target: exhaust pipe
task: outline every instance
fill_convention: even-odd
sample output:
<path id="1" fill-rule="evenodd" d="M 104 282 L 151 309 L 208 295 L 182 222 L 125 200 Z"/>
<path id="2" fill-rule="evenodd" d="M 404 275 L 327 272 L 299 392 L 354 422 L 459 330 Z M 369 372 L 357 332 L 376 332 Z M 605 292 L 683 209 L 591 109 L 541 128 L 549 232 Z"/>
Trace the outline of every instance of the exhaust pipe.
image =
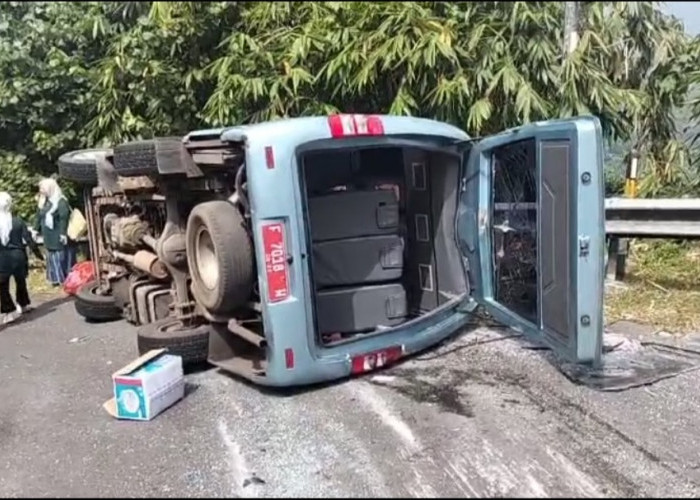
<path id="1" fill-rule="evenodd" d="M 158 258 L 154 253 L 143 250 L 139 250 L 133 255 L 131 255 L 116 251 L 113 252 L 114 256 L 132 264 L 133 266 L 157 279 L 164 279 L 168 277 L 168 272 L 166 267 Z"/>
<path id="2" fill-rule="evenodd" d="M 155 251 L 156 251 L 157 240 L 151 236 L 147 234 L 141 237 L 142 241 Z"/>

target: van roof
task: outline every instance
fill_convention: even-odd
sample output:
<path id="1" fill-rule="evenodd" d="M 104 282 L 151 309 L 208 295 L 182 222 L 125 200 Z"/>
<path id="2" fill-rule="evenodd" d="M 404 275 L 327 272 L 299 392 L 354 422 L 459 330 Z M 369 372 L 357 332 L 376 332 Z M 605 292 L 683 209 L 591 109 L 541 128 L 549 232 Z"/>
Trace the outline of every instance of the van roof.
<path id="1" fill-rule="evenodd" d="M 250 134 L 267 133 L 279 133 L 288 130 L 299 130 L 299 128 L 307 128 L 322 127 L 328 131 L 328 116 L 310 116 L 275 120 L 258 123 L 192 131 L 182 140 L 201 140 L 206 137 L 213 138 L 218 138 L 225 141 L 237 142 L 242 141 Z M 431 119 L 408 116 L 386 115 L 373 115 L 380 119 L 387 134 L 420 134 L 446 136 L 459 140 L 467 140 L 471 137 L 460 129 L 447 123 Z"/>

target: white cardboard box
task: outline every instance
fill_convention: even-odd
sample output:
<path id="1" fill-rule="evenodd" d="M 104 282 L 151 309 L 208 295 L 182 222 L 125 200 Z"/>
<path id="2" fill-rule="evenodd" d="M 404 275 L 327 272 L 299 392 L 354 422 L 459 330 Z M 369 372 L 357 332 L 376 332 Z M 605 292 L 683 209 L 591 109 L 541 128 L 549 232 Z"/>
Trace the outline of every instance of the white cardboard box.
<path id="1" fill-rule="evenodd" d="M 180 356 L 167 354 L 165 348 L 150 351 L 119 370 L 112 375 L 114 396 L 103 405 L 106 411 L 115 418 L 133 420 L 150 420 L 167 408 L 184 397 L 184 378 L 182 360 Z"/>

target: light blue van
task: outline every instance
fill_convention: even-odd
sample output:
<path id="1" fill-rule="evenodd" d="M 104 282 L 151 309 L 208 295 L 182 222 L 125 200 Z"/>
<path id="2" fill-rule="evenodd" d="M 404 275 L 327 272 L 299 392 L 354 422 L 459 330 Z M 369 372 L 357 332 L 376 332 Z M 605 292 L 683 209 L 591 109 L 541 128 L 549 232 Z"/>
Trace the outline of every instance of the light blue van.
<path id="1" fill-rule="evenodd" d="M 294 386 L 331 380 L 375 370 L 440 342 L 463 327 L 480 304 L 497 320 L 527 334 L 572 362 L 598 363 L 602 352 L 604 232 L 602 139 L 599 121 L 592 116 L 534 123 L 484 138 L 472 139 L 459 128 L 429 119 L 380 115 L 334 115 L 283 120 L 188 133 L 184 138 L 132 142 L 104 152 L 108 170 L 117 173 L 125 200 L 136 200 L 133 185 L 126 187 L 123 178 L 145 177 L 141 191 L 157 193 L 165 223 L 153 222 L 122 263 L 125 279 L 167 291 L 164 308 L 130 285 L 121 293 L 112 267 L 106 272 L 100 255 L 111 252 L 110 266 L 119 265 L 107 237 L 92 245 L 99 281 L 75 300 L 94 309 L 95 300 L 122 294 L 119 304 L 130 320 L 139 325 L 139 350 L 165 346 L 193 361 L 205 357 L 211 364 L 265 386 Z M 106 217 L 99 185 L 87 198 L 90 226 L 96 233 Z M 108 233 L 118 232 L 120 222 L 114 215 Z M 151 271 L 159 264 L 160 278 Z"/>

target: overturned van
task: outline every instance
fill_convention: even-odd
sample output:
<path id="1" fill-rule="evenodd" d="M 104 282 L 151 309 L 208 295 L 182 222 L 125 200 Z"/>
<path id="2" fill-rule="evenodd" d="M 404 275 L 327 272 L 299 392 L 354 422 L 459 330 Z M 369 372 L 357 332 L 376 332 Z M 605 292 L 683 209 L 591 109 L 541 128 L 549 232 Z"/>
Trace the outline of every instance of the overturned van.
<path id="1" fill-rule="evenodd" d="M 76 307 L 87 318 L 94 301 L 106 302 L 139 326 L 139 350 L 165 347 L 186 353 L 186 361 L 204 361 L 263 385 L 282 386 L 308 384 L 373 370 L 438 343 L 464 326 L 477 305 L 482 305 L 494 318 L 544 343 L 571 362 L 596 363 L 602 350 L 603 260 L 604 225 L 601 130 L 597 118 L 587 117 L 535 123 L 475 141 L 449 124 L 411 117 L 354 115 L 332 115 L 192 132 L 186 136 L 125 144 L 105 152 L 94 162 L 117 179 L 108 191 L 97 185 L 86 199 L 98 280 L 77 298 Z M 70 177 L 70 154 L 63 157 L 63 173 Z"/>

